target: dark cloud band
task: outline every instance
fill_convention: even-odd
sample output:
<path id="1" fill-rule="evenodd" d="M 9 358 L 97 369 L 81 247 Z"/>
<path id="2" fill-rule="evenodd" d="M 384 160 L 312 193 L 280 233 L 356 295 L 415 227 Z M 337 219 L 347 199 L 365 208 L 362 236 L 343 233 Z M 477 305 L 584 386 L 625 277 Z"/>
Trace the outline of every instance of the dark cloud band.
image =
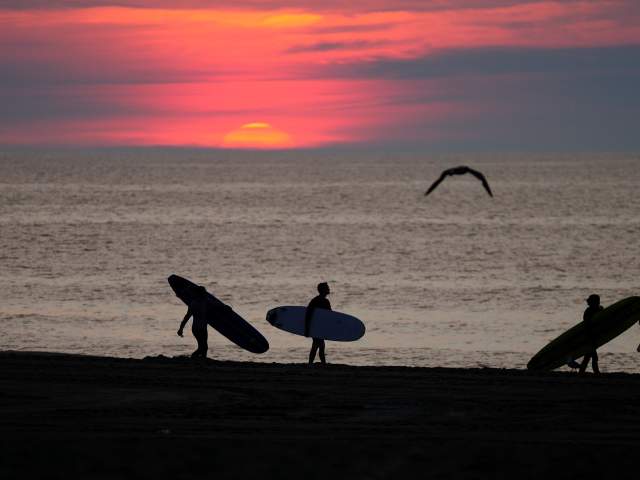
<path id="1" fill-rule="evenodd" d="M 488 75 L 510 73 L 554 73 L 563 72 L 576 73 L 590 71 L 620 72 L 625 71 L 640 71 L 640 45 L 628 45 L 624 46 L 582 48 L 526 48 L 510 47 L 445 50 L 416 58 L 399 60 L 382 58 L 377 60 L 339 64 L 323 67 L 316 72 L 324 77 L 337 78 L 361 78 L 418 79 L 434 78 L 461 75 Z"/>

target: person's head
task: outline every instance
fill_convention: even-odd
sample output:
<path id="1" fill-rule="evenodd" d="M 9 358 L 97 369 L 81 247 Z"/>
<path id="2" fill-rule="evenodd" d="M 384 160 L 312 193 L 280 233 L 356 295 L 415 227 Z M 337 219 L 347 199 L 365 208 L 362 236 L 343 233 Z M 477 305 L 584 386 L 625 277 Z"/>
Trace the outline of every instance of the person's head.
<path id="1" fill-rule="evenodd" d="M 600 299 L 599 295 L 595 294 L 591 294 L 586 300 L 587 304 L 591 307 L 598 307 L 600 304 Z"/>
<path id="2" fill-rule="evenodd" d="M 320 295 L 326 296 L 326 295 L 330 294 L 330 290 L 329 286 L 326 282 L 322 282 L 317 285 L 317 289 Z"/>

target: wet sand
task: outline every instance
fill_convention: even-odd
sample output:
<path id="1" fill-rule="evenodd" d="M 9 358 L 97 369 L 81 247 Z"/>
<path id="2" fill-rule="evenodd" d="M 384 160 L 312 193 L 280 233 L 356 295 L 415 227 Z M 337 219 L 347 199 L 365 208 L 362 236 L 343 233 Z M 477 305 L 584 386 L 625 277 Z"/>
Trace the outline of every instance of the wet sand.
<path id="1" fill-rule="evenodd" d="M 570 373 L 536 374 L 520 370 L 321 366 L 206 361 L 197 363 L 185 358 L 150 358 L 139 360 L 57 354 L 0 352 L 0 478 L 8 478 L 199 478 L 381 478 L 413 476 L 443 478 L 538 478 L 542 475 L 613 475 L 636 470 L 635 452 L 640 442 L 640 375 L 620 374 L 581 377 Z"/>

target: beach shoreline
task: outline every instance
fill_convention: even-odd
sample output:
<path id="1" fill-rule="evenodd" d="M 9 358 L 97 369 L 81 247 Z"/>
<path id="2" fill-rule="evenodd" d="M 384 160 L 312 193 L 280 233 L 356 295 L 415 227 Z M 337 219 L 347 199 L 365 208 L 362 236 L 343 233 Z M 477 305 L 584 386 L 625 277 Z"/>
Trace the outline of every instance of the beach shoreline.
<path id="1" fill-rule="evenodd" d="M 520 370 L 285 364 L 214 361 L 197 362 L 185 357 L 132 359 L 40 352 L 0 352 L 0 427 L 2 434 L 0 473 L 3 478 L 81 475 L 86 478 L 149 478 L 169 474 L 187 478 L 203 477 L 240 478 L 258 474 L 277 478 L 332 477 L 380 478 L 417 473 L 442 477 L 469 478 L 483 476 L 532 478 L 552 471 L 570 475 L 617 472 L 634 464 L 626 449 L 640 442 L 635 405 L 640 397 L 640 375 L 621 373 L 581 376 L 564 372 L 536 373 Z"/>

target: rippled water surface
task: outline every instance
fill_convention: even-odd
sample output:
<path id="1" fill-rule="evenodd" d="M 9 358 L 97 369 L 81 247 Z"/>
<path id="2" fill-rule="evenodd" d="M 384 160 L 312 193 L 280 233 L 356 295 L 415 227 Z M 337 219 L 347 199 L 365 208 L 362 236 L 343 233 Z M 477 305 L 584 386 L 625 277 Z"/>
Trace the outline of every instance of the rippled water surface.
<path id="1" fill-rule="evenodd" d="M 261 357 L 241 351 L 212 331 L 209 337 L 212 357 L 294 362 L 305 361 L 309 341 L 272 328 L 263 318 L 268 309 L 281 304 L 307 304 L 320 280 L 331 283 L 333 308 L 363 318 L 368 334 L 359 343 L 329 343 L 328 360 L 356 364 L 523 367 L 534 352 L 580 319 L 588 293 L 599 292 L 605 304 L 639 293 L 640 161 L 637 155 L 451 155 L 356 153 L 233 153 L 185 151 L 138 150 L 122 151 L 46 153 L 0 152 L 0 349 L 47 350 L 128 356 L 189 354 L 194 348 L 193 337 L 178 338 L 175 333 L 185 309 L 169 288 L 165 277 L 174 272 L 201 283 L 255 325 L 270 340 L 271 350 Z M 640 371 L 640 328 L 636 326 L 601 349 L 603 370 Z M 461 164 L 471 165 L 486 173 L 496 198 L 491 199 L 472 176 L 449 178 L 426 199 L 422 194 L 442 169 Z"/>

